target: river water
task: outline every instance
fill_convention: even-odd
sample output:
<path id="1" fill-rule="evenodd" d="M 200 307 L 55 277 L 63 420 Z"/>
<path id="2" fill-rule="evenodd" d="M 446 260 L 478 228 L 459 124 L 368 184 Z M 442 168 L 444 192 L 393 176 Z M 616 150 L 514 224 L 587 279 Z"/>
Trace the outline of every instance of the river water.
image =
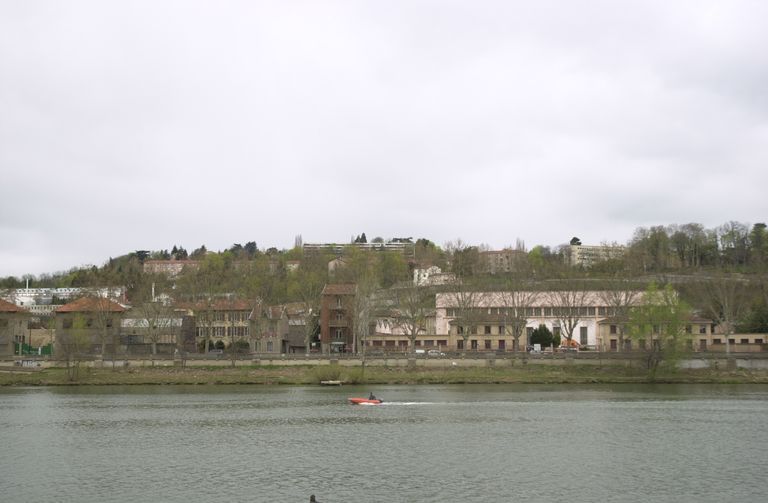
<path id="1" fill-rule="evenodd" d="M 622 385 L 579 386 L 510 385 L 462 386 L 377 386 L 371 390 L 387 401 L 381 406 L 355 406 L 345 403 L 348 396 L 367 396 L 369 388 L 221 386 L 25 388 L 0 388 L 0 502 L 306 502 L 313 492 L 320 502 L 499 502 L 522 501 L 561 502 L 760 502 L 768 500 L 768 386 Z"/>

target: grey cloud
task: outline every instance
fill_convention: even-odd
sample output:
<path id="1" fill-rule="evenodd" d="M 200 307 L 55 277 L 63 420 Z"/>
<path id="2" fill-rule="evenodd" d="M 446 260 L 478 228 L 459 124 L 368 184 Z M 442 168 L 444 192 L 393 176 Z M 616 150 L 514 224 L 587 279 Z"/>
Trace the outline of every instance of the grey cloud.
<path id="1" fill-rule="evenodd" d="M 712 227 L 728 220 L 761 221 L 768 207 L 759 189 L 766 184 L 765 29 L 766 7 L 753 1 L 613 2 L 608 0 L 579 2 L 318 2 L 63 2 L 7 3 L 0 6 L 0 164 L 0 275 L 44 272 L 96 261 L 138 248 L 196 247 L 204 243 L 213 250 L 253 238 L 261 246 L 289 247 L 300 232 L 307 241 L 342 241 L 355 234 L 427 237 L 439 243 L 457 239 L 500 247 L 522 237 L 528 244 L 558 245 L 576 234 L 585 242 L 626 241 L 636 226 L 693 221 Z"/>

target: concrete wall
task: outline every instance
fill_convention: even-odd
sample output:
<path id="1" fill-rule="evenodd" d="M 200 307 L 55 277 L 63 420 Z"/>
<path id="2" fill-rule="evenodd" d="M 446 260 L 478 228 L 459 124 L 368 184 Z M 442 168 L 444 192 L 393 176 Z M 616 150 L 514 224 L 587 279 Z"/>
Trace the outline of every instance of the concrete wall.
<path id="1" fill-rule="evenodd" d="M 442 368 L 453 367 L 513 367 L 527 365 L 561 366 L 566 365 L 586 365 L 591 366 L 614 365 L 633 367 L 643 367 L 645 357 L 640 354 L 633 355 L 596 353 L 586 354 L 582 353 L 575 355 L 564 354 L 556 355 L 538 355 L 532 356 L 523 354 L 502 356 L 488 355 L 481 357 L 465 357 L 451 356 L 436 358 L 424 357 L 412 358 L 406 357 L 366 358 L 366 366 Z M 735 355 L 729 358 L 724 355 L 706 355 L 683 359 L 678 362 L 681 368 L 692 369 L 733 369 L 768 370 L 768 352 L 759 354 Z M 338 365 L 346 367 L 356 367 L 362 365 L 362 359 L 354 357 L 345 357 L 337 358 L 312 355 L 308 357 L 301 355 L 276 356 L 264 354 L 236 360 L 235 365 L 239 367 L 258 365 L 263 366 L 297 366 Z M 134 358 L 116 359 L 115 367 L 169 367 L 181 365 L 180 358 Z M 187 359 L 185 363 L 186 367 L 230 367 L 233 363 L 225 354 L 217 358 L 205 358 L 195 357 Z M 65 366 L 65 361 L 25 357 L 24 360 L 44 368 Z M 86 366 L 111 368 L 113 364 L 111 360 L 91 359 L 81 363 Z M 0 361 L 0 366 L 13 366 L 22 359 L 6 357 Z"/>

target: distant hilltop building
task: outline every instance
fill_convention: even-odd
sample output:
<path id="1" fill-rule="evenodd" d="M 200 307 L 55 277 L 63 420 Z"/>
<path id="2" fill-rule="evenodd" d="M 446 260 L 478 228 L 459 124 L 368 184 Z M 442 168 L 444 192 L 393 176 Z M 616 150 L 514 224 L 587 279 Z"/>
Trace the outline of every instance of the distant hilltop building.
<path id="1" fill-rule="evenodd" d="M 413 274 L 413 283 L 417 286 L 439 286 L 457 283 L 456 275 L 452 273 L 443 273 L 439 267 L 435 266 L 421 269 L 414 269 Z"/>
<path id="2" fill-rule="evenodd" d="M 527 254 L 524 250 L 508 249 L 503 250 L 489 251 L 483 251 L 479 253 L 481 271 L 489 274 L 508 273 L 517 271 L 522 263 L 526 262 Z"/>
<path id="3" fill-rule="evenodd" d="M 626 251 L 625 246 L 615 245 L 588 246 L 579 244 L 575 244 L 568 247 L 565 259 L 571 266 L 589 268 L 598 263 L 613 259 L 617 259 L 623 257 Z"/>
<path id="4" fill-rule="evenodd" d="M 411 242 L 397 241 L 391 241 L 386 243 L 382 242 L 337 244 L 338 243 L 307 243 L 303 244 L 303 250 L 306 255 L 322 252 L 324 250 L 328 250 L 337 255 L 342 255 L 345 248 L 355 248 L 360 250 L 383 251 L 395 251 L 407 255 L 413 255 L 415 250 L 415 244 Z"/>

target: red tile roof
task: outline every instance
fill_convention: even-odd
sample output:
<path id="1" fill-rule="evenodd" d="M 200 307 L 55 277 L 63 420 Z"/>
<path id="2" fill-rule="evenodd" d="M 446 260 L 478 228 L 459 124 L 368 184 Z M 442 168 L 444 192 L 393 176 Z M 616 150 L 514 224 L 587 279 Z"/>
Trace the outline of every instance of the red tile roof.
<path id="1" fill-rule="evenodd" d="M 99 311 L 120 312 L 125 312 L 126 309 L 117 303 L 105 298 L 83 297 L 67 304 L 61 307 L 56 310 L 57 313 L 80 312 L 95 312 Z"/>
<path id="2" fill-rule="evenodd" d="M 27 310 L 13 303 L 0 299 L 0 312 L 11 313 L 28 313 Z"/>

